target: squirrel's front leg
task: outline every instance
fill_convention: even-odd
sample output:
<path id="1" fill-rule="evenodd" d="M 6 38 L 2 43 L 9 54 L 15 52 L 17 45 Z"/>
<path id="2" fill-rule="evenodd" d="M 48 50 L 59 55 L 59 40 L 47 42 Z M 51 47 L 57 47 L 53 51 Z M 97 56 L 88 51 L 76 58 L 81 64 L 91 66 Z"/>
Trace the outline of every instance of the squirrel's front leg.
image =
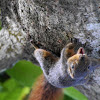
<path id="1" fill-rule="evenodd" d="M 62 49 L 60 58 L 60 62 L 65 65 L 67 61 L 68 58 L 73 56 L 75 54 L 74 49 L 74 44 L 72 43 L 67 44 L 63 49 Z"/>
<path id="2" fill-rule="evenodd" d="M 45 50 L 41 49 L 36 49 L 34 52 L 34 56 L 39 63 L 45 75 L 48 75 L 49 73 L 50 68 L 52 67 L 59 58 L 55 56 L 51 53 Z"/>
<path id="3" fill-rule="evenodd" d="M 55 66 L 56 62 L 59 62 L 60 63 L 59 60 L 60 62 L 61 60 L 61 64 L 64 64 L 62 63 L 65 59 L 65 62 L 67 62 L 67 59 L 75 54 L 74 51 L 74 44 L 72 43 L 70 43 L 66 45 L 61 52 L 61 54 L 60 58 L 59 58 L 55 56 L 51 53 L 43 49 L 38 49 L 40 48 L 35 47 L 34 55 L 37 60 L 39 63 L 43 71 L 47 73 L 45 74 L 48 74 L 48 71 L 51 69 L 49 68 L 53 68 Z M 59 65 L 61 66 L 60 64 Z"/>

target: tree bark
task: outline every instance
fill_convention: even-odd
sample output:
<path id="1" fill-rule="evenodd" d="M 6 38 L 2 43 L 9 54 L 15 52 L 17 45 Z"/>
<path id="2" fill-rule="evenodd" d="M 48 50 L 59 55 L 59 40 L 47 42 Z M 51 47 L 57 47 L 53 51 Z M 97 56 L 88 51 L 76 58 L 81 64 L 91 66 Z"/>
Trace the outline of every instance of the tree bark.
<path id="1" fill-rule="evenodd" d="M 100 58 L 100 0 L 0 0 L 1 15 L 2 25 L 2 29 L 0 32 L 0 72 L 4 71 L 5 70 L 10 67 L 19 60 L 24 59 L 32 61 L 32 62 L 37 64 L 36 60 L 35 59 L 32 54 L 34 51 L 30 44 L 30 40 L 31 40 L 40 48 L 46 49 L 46 50 L 50 51 L 59 57 L 61 49 L 69 42 L 70 42 L 71 37 L 72 39 L 76 39 L 79 41 L 76 49 L 82 46 L 84 47 L 88 55 L 89 56 L 95 58 Z M 91 74 L 91 83 L 93 84 L 87 84 L 83 86 L 78 86 L 76 87 L 90 99 L 88 100 L 99 100 L 100 96 L 100 68 L 98 68 L 95 72 Z"/>

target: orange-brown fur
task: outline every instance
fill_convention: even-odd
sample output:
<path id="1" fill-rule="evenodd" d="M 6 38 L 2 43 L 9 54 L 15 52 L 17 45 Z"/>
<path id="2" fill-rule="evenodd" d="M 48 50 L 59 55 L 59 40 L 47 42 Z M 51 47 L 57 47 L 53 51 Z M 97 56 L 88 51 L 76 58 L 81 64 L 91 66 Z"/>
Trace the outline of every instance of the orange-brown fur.
<path id="1" fill-rule="evenodd" d="M 49 52 L 45 50 L 41 49 L 36 49 L 34 52 L 38 51 L 37 50 L 43 53 L 43 55 L 42 53 L 43 58 L 47 59 L 45 58 L 50 58 L 51 62 L 52 60 L 53 62 L 58 60 L 58 58 L 55 58 L 54 55 L 53 55 Z"/>
<path id="2" fill-rule="evenodd" d="M 66 57 L 70 57 L 74 55 L 75 54 L 74 49 L 74 45 L 73 44 L 69 44 L 67 48 L 66 49 Z"/>
<path id="3" fill-rule="evenodd" d="M 72 62 L 74 64 L 72 65 L 77 65 L 79 61 L 79 54 L 76 54 L 74 55 L 68 59 L 68 63 L 71 65 Z M 68 68 L 69 73 L 70 72 L 71 77 L 75 77 L 71 74 L 72 73 L 71 66 Z M 75 71 L 75 68 L 74 69 Z"/>
<path id="4" fill-rule="evenodd" d="M 74 49 L 67 49 L 66 52 L 66 56 L 69 57 L 73 56 L 75 54 Z"/>
<path id="5" fill-rule="evenodd" d="M 62 89 L 57 88 L 49 84 L 44 77 L 44 75 L 43 75 L 39 77 L 39 79 L 35 85 L 36 86 L 32 88 L 34 89 L 32 90 L 30 95 L 29 100 L 59 100 L 59 98 L 63 96 L 61 96 L 62 94 Z"/>
<path id="6" fill-rule="evenodd" d="M 79 54 L 76 54 L 74 55 L 68 59 L 68 63 L 70 63 L 74 61 L 75 63 L 75 61 L 79 61 Z"/>
<path id="7" fill-rule="evenodd" d="M 43 54 L 44 59 L 45 58 L 49 58 L 47 57 L 51 58 L 52 61 L 57 61 L 59 59 L 56 58 L 55 60 L 55 57 L 49 52 L 45 50 L 42 50 Z"/>

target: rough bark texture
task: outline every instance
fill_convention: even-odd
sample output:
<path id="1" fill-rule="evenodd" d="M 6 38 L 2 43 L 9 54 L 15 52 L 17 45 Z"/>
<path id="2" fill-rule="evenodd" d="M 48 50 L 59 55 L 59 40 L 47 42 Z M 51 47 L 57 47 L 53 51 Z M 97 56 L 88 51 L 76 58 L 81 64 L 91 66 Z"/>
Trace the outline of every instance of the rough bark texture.
<path id="1" fill-rule="evenodd" d="M 100 0 L 0 0 L 1 15 L 3 28 L 0 32 L 0 72 L 1 72 L 9 67 L 10 67 L 17 61 L 21 59 L 25 59 L 30 60 L 34 63 L 37 63 L 32 55 L 32 54 L 34 50 L 30 45 L 29 40 L 31 40 L 32 39 L 35 44 L 39 47 L 50 51 L 59 56 L 61 50 L 64 46 L 64 45 L 70 41 L 70 38 L 77 39 L 79 40 L 79 44 L 77 48 L 81 46 L 86 43 L 85 48 L 86 51 L 89 56 L 97 58 L 100 58 Z M 91 78 L 92 84 L 87 85 L 83 86 L 78 86 L 77 88 L 89 98 L 89 100 L 99 100 L 100 98 L 100 68 L 98 68 L 91 76 L 93 77 Z"/>

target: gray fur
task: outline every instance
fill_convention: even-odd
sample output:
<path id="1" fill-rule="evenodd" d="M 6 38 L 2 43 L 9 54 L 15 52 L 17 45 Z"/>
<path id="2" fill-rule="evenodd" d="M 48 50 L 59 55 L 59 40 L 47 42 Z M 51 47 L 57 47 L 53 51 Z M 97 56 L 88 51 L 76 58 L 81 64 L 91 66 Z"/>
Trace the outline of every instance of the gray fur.
<path id="1" fill-rule="evenodd" d="M 61 51 L 61 55 L 59 59 L 57 58 L 59 57 L 56 57 L 54 58 L 59 60 L 54 61 L 53 62 L 49 56 L 46 60 L 43 56 L 43 49 L 36 49 L 34 53 L 35 58 L 36 58 L 40 65 L 42 70 L 43 70 L 44 75 L 48 81 L 48 82 L 54 86 L 59 88 L 63 88 L 72 86 L 81 85 L 87 82 L 89 80 L 86 77 L 95 69 L 94 67 L 96 66 L 98 62 L 97 60 L 93 60 L 93 62 L 91 58 L 87 59 L 86 59 L 88 63 L 86 63 L 88 64 L 84 66 L 86 67 L 78 65 L 78 68 L 74 71 L 76 71 L 75 75 L 76 73 L 77 78 L 71 78 L 70 74 L 68 72 L 68 67 L 67 60 L 68 58 L 64 55 L 66 55 L 65 53 L 65 49 L 68 47 L 66 47 Z M 83 63 L 85 64 L 85 59 Z M 98 65 L 100 66 L 100 62 Z M 52 54 L 51 54 L 52 56 L 54 55 Z M 89 70 L 88 68 L 89 66 Z"/>

